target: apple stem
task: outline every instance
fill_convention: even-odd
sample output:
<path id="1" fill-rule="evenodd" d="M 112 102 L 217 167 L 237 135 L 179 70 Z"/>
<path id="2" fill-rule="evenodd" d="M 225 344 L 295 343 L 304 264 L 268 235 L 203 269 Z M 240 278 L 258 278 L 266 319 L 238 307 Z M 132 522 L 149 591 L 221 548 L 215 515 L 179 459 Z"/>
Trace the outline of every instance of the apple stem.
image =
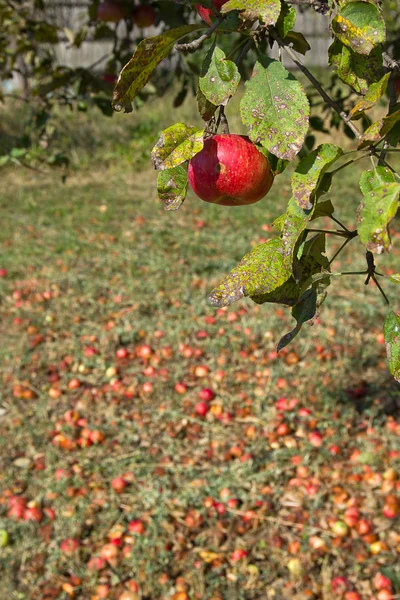
<path id="1" fill-rule="evenodd" d="M 220 108 L 219 115 L 217 123 L 217 130 L 220 124 L 221 126 L 221 130 L 222 134 L 228 134 L 228 136 L 230 132 L 228 120 L 225 113 L 225 108 L 226 107 L 222 106 Z"/>

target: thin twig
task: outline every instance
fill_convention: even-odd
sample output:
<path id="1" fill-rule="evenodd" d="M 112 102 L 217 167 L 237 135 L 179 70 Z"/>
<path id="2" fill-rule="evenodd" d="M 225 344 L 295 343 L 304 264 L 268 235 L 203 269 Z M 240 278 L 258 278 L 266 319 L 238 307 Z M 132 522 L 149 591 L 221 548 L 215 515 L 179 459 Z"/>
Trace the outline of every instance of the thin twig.
<path id="1" fill-rule="evenodd" d="M 347 245 L 353 238 L 350 238 L 349 236 L 349 238 L 345 240 L 345 241 L 342 245 L 337 251 L 334 255 L 329 262 L 329 266 L 331 266 L 331 265 L 334 261 L 341 253 Z"/>
<path id="2" fill-rule="evenodd" d="M 319 229 L 309 228 L 305 230 L 309 232 L 324 233 L 334 235 L 342 237 L 349 237 L 348 233 L 345 231 L 341 232 L 336 230 L 329 230 Z"/>
<path id="3" fill-rule="evenodd" d="M 347 232 L 350 233 L 350 230 L 340 221 L 332 215 L 330 215 L 329 218 L 335 222 Z"/>
<path id="4" fill-rule="evenodd" d="M 198 39 L 188 43 L 180 44 L 175 44 L 175 49 L 181 52 L 186 53 L 193 53 L 198 50 L 207 39 L 209 39 L 222 22 L 225 17 L 221 17 L 216 20 L 208 30 L 200 37 Z"/>
<path id="5" fill-rule="evenodd" d="M 271 29 L 269 31 L 271 35 L 281 47 L 283 47 L 292 60 L 309 80 L 314 86 L 326 103 L 337 112 L 337 113 L 350 129 L 358 140 L 362 139 L 362 134 L 354 124 L 350 121 L 348 116 L 341 108 L 325 91 L 320 83 L 302 62 L 300 61 L 295 53 L 287 43 L 282 40 L 275 30 Z"/>

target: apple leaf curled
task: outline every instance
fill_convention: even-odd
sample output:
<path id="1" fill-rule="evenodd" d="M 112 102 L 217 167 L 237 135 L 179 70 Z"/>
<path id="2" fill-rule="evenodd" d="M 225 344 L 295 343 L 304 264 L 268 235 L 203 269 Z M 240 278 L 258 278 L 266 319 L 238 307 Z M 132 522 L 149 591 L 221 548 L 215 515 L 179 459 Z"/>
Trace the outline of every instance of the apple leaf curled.
<path id="1" fill-rule="evenodd" d="M 336 39 L 329 48 L 328 52 L 329 58 L 329 64 L 333 66 L 339 78 L 345 83 L 352 87 L 355 92 L 362 95 L 366 95 L 371 84 L 376 83 L 384 76 L 383 65 L 382 51 L 380 47 L 375 48 L 369 55 L 359 55 Z"/>
<path id="2" fill-rule="evenodd" d="M 385 41 L 386 35 L 385 23 L 380 11 L 375 4 L 362 1 L 357 1 L 353 2 L 349 2 L 340 8 L 338 15 L 333 19 L 332 26 L 333 32 L 340 41 L 357 53 L 363 55 L 369 55 L 374 48 Z"/>
<path id="3" fill-rule="evenodd" d="M 321 144 L 318 148 L 311 152 L 300 162 L 292 176 L 292 192 L 294 197 L 303 210 L 310 210 L 313 206 L 311 199 L 317 188 L 325 172 L 343 153 L 342 149 L 332 144 Z"/>
<path id="4" fill-rule="evenodd" d="M 276 28 L 280 36 L 284 39 L 288 33 L 292 30 L 295 25 L 296 21 L 296 11 L 293 7 L 288 5 L 282 0 L 281 1 L 281 11 L 278 19 L 276 23 Z"/>
<path id="5" fill-rule="evenodd" d="M 368 127 L 364 133 L 357 148 L 360 149 L 370 146 L 372 143 L 381 141 L 387 134 L 391 132 L 394 127 L 400 122 L 400 109 L 398 109 L 393 112 L 387 116 L 377 121 Z"/>
<path id="6" fill-rule="evenodd" d="M 168 56 L 177 41 L 191 33 L 206 28 L 205 24 L 197 24 L 193 25 L 187 25 L 166 31 L 160 35 L 146 39 L 139 43 L 132 58 L 123 68 L 118 79 L 113 95 L 112 105 L 115 111 L 120 112 L 123 108 L 127 112 L 131 111 L 131 102 L 145 85 L 147 84 L 154 70 L 161 61 Z"/>
<path id="7" fill-rule="evenodd" d="M 241 78 L 237 67 L 235 63 L 226 59 L 225 53 L 219 48 L 215 46 L 211 48 L 206 57 L 203 70 L 204 74 L 199 80 L 199 87 L 206 99 L 214 105 L 226 105 L 228 101 L 236 92 Z"/>
<path id="8" fill-rule="evenodd" d="M 177 210 L 183 203 L 186 197 L 188 186 L 187 172 L 182 166 L 178 166 L 171 169 L 167 169 L 159 172 L 158 176 L 157 187 L 159 197 L 165 204 L 165 211 Z"/>
<path id="9" fill-rule="evenodd" d="M 349 118 L 355 120 L 361 118 L 364 112 L 372 108 L 379 100 L 383 96 L 386 91 L 389 79 L 391 74 L 387 72 L 380 81 L 372 84 L 368 90 L 367 94 L 352 108 L 349 114 Z"/>
<path id="10" fill-rule="evenodd" d="M 178 123 L 163 131 L 157 143 L 154 147 L 151 154 L 152 160 L 155 168 L 159 170 L 170 169 L 180 165 L 190 159 L 202 150 L 204 143 L 204 129 L 200 130 L 196 127 L 189 127 L 182 123 Z"/>
<path id="11" fill-rule="evenodd" d="M 209 298 L 209 302 L 216 307 L 224 307 L 245 297 L 266 294 L 273 291 L 290 278 L 290 265 L 283 255 L 283 247 L 281 238 L 274 238 L 256 247 L 243 258 L 237 266 L 225 278 L 218 287 L 214 289 Z"/>
<path id="12" fill-rule="evenodd" d="M 361 242 L 366 245 L 367 250 L 377 254 L 381 254 L 385 251 L 389 251 L 391 247 L 390 235 L 388 229 L 389 224 L 395 216 L 399 207 L 400 187 L 400 183 L 390 183 L 374 188 L 365 195 L 358 210 L 358 232 Z"/>
<path id="13" fill-rule="evenodd" d="M 274 25 L 278 19 L 281 11 L 281 4 L 280 0 L 230 0 L 221 7 L 221 13 L 224 14 L 234 10 L 244 11 L 242 15 L 245 19 L 254 20 L 259 19 L 266 25 Z"/>
<path id="14" fill-rule="evenodd" d="M 242 122 L 249 127 L 249 135 L 253 142 L 260 144 L 272 154 L 281 159 L 293 160 L 301 149 L 308 129 L 310 110 L 308 99 L 300 83 L 284 68 L 280 62 L 263 56 L 255 65 L 252 77 L 246 84 L 246 90 L 240 105 Z"/>
<path id="15" fill-rule="evenodd" d="M 387 316 L 384 326 L 384 335 L 390 371 L 394 377 L 396 381 L 400 382 L 400 316 L 392 311 Z"/>
<path id="16" fill-rule="evenodd" d="M 277 346 L 277 350 L 278 352 L 287 346 L 298 334 L 304 324 L 314 318 L 317 308 L 317 294 L 315 289 L 308 289 L 303 295 L 297 304 L 292 308 L 292 315 L 297 321 L 296 327 L 282 337 Z"/>

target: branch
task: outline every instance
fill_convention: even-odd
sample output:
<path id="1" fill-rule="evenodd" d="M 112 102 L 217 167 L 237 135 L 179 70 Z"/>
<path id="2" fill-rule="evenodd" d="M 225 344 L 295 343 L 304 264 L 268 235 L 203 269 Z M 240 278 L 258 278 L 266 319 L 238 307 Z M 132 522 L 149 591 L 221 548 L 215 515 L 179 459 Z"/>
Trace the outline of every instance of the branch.
<path id="1" fill-rule="evenodd" d="M 285 50 L 292 60 L 309 80 L 314 86 L 324 100 L 341 118 L 352 131 L 357 139 L 360 140 L 362 135 L 356 126 L 350 121 L 348 116 L 340 107 L 325 91 L 320 83 L 308 69 L 308 68 L 304 66 L 290 46 L 283 41 L 275 30 L 269 29 L 270 34 L 277 42 Z"/>
<path id="2" fill-rule="evenodd" d="M 391 57 L 388 53 L 384 52 L 382 54 L 385 66 L 390 70 L 394 72 L 400 72 L 400 61 L 397 61 Z"/>
<path id="3" fill-rule="evenodd" d="M 189 43 L 181 44 L 176 44 L 175 49 L 181 52 L 186 53 L 193 53 L 198 50 L 207 39 L 209 39 L 214 32 L 219 26 L 223 22 L 224 17 L 219 17 L 213 24 L 207 31 L 207 32 L 197 39 Z"/>

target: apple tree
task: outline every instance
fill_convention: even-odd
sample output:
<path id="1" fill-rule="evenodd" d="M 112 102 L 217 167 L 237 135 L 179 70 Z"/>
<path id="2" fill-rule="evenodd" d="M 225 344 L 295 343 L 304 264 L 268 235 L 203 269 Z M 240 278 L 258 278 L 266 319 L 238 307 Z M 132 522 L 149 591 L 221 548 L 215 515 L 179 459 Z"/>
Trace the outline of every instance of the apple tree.
<path id="1" fill-rule="evenodd" d="M 173 124 L 162 133 L 152 152 L 153 163 L 158 172 L 158 193 L 167 210 L 177 210 L 184 202 L 189 186 L 203 201 L 229 206 L 244 205 L 259 201 L 289 164 L 296 163 L 291 180 L 292 194 L 284 214 L 275 216 L 276 236 L 252 249 L 210 294 L 209 301 L 214 307 L 224 307 L 247 296 L 258 304 L 277 303 L 290 307 L 296 325 L 278 342 L 278 350 L 287 346 L 307 323 L 313 323 L 327 297 L 329 286 L 340 276 L 364 276 L 365 284 L 374 282 L 388 308 L 384 331 L 389 367 L 396 380 L 400 382 L 400 318 L 384 290 L 384 279 L 400 284 L 400 274 L 387 277 L 377 269 L 375 258 L 391 251 L 390 227 L 399 207 L 400 177 L 392 166 L 400 135 L 399 75 L 399 14 L 396 0 L 383 3 L 371 0 L 203 0 L 201 5 L 192 0 L 175 0 L 174 6 L 191 6 L 202 17 L 142 41 L 121 71 L 113 95 L 113 109 L 130 113 L 135 98 L 142 92 L 158 65 L 171 53 L 178 53 L 183 64 L 193 65 L 193 54 L 198 52 L 202 62 L 197 78 L 195 102 L 205 125 L 201 128 L 182 123 Z M 324 86 L 303 63 L 302 56 L 311 48 L 301 31 L 297 31 L 294 4 L 321 14 L 332 35 L 328 61 L 334 75 L 331 84 Z M 364 157 L 370 157 L 370 167 L 361 174 L 356 230 L 350 230 L 336 215 L 336 207 L 327 195 L 334 188 L 337 175 Z M 357 238 L 365 257 L 365 269 L 360 272 L 337 272 L 335 262 L 342 250 Z M 247 138 L 230 132 L 225 110 L 232 97 L 241 93 L 240 117 L 248 132 Z M 336 143 L 324 143 L 316 147 L 312 129 L 326 132 L 327 126 L 335 140 L 334 130 L 341 129 L 351 140 L 351 149 L 346 151 Z M 327 235 L 340 236 L 343 244 L 333 256 L 326 255 Z M 371 119 L 369 111 L 379 103 L 386 105 L 385 114 L 378 120 Z M 322 101 L 326 119 L 313 115 L 311 108 Z M 330 218 L 332 229 L 317 227 L 320 218 Z M 302 72 L 311 86 L 306 90 L 295 75 Z M 294 69 L 288 70 L 282 62 L 283 53 L 290 58 Z M 271 57 L 270 48 L 278 48 L 278 59 Z M 242 68 L 244 61 L 250 62 L 250 70 Z"/>

